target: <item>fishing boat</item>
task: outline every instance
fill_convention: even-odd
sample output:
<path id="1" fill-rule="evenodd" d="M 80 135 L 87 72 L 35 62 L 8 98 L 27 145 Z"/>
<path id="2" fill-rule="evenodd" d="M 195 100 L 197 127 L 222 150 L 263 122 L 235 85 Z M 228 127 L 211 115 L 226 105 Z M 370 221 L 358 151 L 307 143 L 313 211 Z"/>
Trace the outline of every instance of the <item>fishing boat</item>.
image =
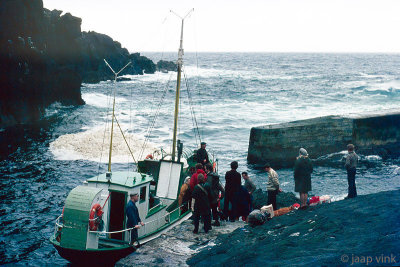
<path id="1" fill-rule="evenodd" d="M 140 199 L 136 203 L 141 219 L 144 224 L 138 231 L 139 242 L 143 244 L 153 239 L 189 218 L 192 214 L 189 208 L 182 209 L 178 204 L 179 189 L 188 175 L 188 169 L 196 163 L 194 150 L 183 150 L 183 145 L 177 138 L 177 133 L 181 76 L 183 60 L 183 28 L 185 16 L 182 20 L 178 61 L 172 148 L 172 153 L 168 155 L 163 155 L 158 159 L 150 156 L 143 160 L 137 162 L 137 171 L 123 171 L 113 172 L 111 168 L 112 141 L 114 122 L 119 126 L 118 121 L 115 116 L 115 90 L 112 112 L 111 129 L 108 168 L 107 172 L 88 179 L 71 191 L 66 198 L 62 214 L 56 220 L 54 233 L 50 239 L 60 256 L 75 264 L 106 265 L 112 265 L 120 259 L 135 251 L 138 248 L 130 243 L 130 231 L 134 228 L 126 228 L 127 222 L 125 210 L 130 194 L 138 194 Z M 120 71 L 115 73 L 109 65 L 115 76 L 115 81 Z"/>

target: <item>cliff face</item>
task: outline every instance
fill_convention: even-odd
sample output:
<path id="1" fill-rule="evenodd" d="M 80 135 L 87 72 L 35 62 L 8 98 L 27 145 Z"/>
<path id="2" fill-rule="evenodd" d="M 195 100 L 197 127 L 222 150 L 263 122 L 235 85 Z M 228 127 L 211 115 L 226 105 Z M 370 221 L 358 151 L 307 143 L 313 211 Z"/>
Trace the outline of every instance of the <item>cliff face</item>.
<path id="1" fill-rule="evenodd" d="M 5 0 L 0 2 L 0 89 L 0 126 L 6 126 L 21 123 L 25 123 L 39 119 L 42 115 L 46 106 L 56 101 L 66 104 L 78 105 L 83 103 L 80 92 L 81 78 L 75 64 L 70 60 L 59 63 L 57 58 L 53 56 L 57 51 L 55 47 L 56 37 L 50 37 L 54 30 L 64 27 L 70 30 L 69 35 L 65 35 L 59 42 L 64 42 L 73 49 L 77 47 L 77 39 L 80 33 L 80 19 L 65 15 L 63 19 L 55 25 L 49 24 L 49 18 L 43 13 L 43 4 L 41 0 Z M 68 19 L 73 19 L 74 24 L 68 26 Z"/>
<path id="2" fill-rule="evenodd" d="M 80 88 L 82 82 L 99 82 L 113 77 L 104 62 L 104 57 L 117 70 L 132 60 L 131 66 L 124 70 L 124 74 L 132 74 L 155 73 L 156 65 L 149 59 L 137 53 L 131 54 L 117 42 L 108 36 L 94 32 L 81 32 L 81 19 L 73 16 L 68 13 L 61 15 L 62 11 L 55 10 L 51 11 L 43 8 L 42 0 L 1 0 L 0 5 L 0 127 L 32 122 L 41 118 L 46 107 L 56 101 L 66 105 L 83 105 Z"/>

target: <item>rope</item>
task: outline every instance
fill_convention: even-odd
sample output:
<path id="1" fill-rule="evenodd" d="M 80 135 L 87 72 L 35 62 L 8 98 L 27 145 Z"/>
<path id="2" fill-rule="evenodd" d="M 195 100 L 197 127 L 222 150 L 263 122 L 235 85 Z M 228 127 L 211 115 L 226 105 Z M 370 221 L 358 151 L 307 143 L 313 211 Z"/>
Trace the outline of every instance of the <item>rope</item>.
<path id="1" fill-rule="evenodd" d="M 146 222 L 143 226 L 145 226 L 151 223 L 162 220 L 163 219 L 165 220 L 166 217 L 171 215 L 173 213 L 185 205 L 181 205 L 172 211 L 167 213 L 163 216 L 159 218 L 155 219 L 151 221 Z M 94 231 L 90 231 L 91 233 L 95 233 L 110 234 L 119 233 L 133 230 L 136 227 L 131 227 L 133 228 L 129 228 L 117 231 L 109 232 Z M 181 213 L 180 215 L 182 215 Z"/>
<path id="2" fill-rule="evenodd" d="M 115 121 L 116 121 L 119 128 L 121 132 L 123 138 L 125 142 L 128 147 L 130 153 L 132 157 L 134 162 L 137 164 L 137 162 L 133 154 L 129 145 L 127 141 L 120 125 L 115 115 L 114 114 Z"/>

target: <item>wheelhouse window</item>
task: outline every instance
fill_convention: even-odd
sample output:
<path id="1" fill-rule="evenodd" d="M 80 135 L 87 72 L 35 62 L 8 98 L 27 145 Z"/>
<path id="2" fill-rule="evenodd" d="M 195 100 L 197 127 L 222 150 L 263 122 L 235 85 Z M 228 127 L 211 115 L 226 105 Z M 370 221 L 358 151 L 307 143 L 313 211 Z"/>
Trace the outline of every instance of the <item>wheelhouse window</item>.
<path id="1" fill-rule="evenodd" d="M 146 186 L 144 186 L 140 188 L 140 202 L 142 202 L 146 200 Z"/>

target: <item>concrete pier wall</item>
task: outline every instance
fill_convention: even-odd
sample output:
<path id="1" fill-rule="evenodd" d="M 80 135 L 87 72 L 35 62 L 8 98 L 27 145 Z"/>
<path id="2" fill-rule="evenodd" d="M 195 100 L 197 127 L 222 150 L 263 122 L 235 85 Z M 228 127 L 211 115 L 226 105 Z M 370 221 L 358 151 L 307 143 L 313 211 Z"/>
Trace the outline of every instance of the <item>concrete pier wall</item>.
<path id="1" fill-rule="evenodd" d="M 256 163 L 260 164 L 268 162 L 277 168 L 282 167 L 289 167 L 293 165 L 298 153 L 299 147 L 304 147 L 309 153 L 311 158 L 317 158 L 321 156 L 346 150 L 346 144 L 353 143 L 356 147 L 356 152 L 364 154 L 376 154 L 385 157 L 395 154 L 400 154 L 400 112 L 395 113 L 375 114 L 371 115 L 329 116 L 258 127 L 251 128 L 248 152 L 248 158 L 249 163 Z"/>

